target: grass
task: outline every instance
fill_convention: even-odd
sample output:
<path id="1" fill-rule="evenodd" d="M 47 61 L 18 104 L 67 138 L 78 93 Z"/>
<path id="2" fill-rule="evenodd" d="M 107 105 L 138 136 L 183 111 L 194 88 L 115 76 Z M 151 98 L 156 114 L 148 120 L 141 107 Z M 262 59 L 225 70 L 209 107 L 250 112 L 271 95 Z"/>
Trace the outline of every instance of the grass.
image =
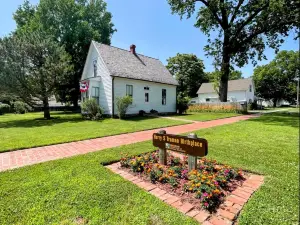
<path id="1" fill-rule="evenodd" d="M 148 141 L 92 153 L 67 159 L 59 160 L 0 173 L 0 218 L 1 224 L 76 224 L 76 217 L 91 224 L 197 224 L 196 222 L 178 212 L 119 176 L 104 168 L 100 163 L 107 163 L 119 160 L 121 152 L 134 155 L 153 150 L 152 143 Z M 297 114 L 279 113 L 271 113 L 255 119 L 197 131 L 197 136 L 208 139 L 208 157 L 230 165 L 261 174 L 265 175 L 265 183 L 251 198 L 243 209 L 238 224 L 298 224 L 299 216 L 299 185 L 298 181 L 299 171 L 299 154 L 298 150 L 299 118 Z"/>
<path id="2" fill-rule="evenodd" d="M 75 222 L 81 218 L 89 224 L 113 225 L 126 224 L 152 225 L 179 224 L 197 224 L 197 223 L 168 206 L 152 195 L 147 193 L 133 184 L 105 168 L 101 163 L 109 163 L 107 162 L 118 160 L 121 152 L 133 154 L 138 154 L 149 150 L 149 142 L 125 146 L 117 148 L 104 150 L 100 152 L 80 156 L 67 159 L 49 162 L 8 172 L 0 173 L 0 225 L 25 224 L 84 224 Z"/>
<path id="3" fill-rule="evenodd" d="M 21 115 L 15 114 L 7 114 L 0 116 L 0 135 L 1 139 L 0 144 L 0 152 L 19 149 L 54 144 L 87 139 L 137 131 L 162 127 L 186 124 L 186 122 L 170 120 L 160 118 L 140 117 L 136 117 L 124 120 L 106 118 L 100 121 L 91 121 L 83 120 L 80 114 L 54 112 L 50 114 L 55 118 L 51 120 L 46 120 L 42 119 L 42 113 L 29 113 Z"/>
<path id="4" fill-rule="evenodd" d="M 187 114 L 177 115 L 172 116 L 172 117 L 177 118 L 189 120 L 198 121 L 207 121 L 211 120 L 220 119 L 224 118 L 238 116 L 242 114 L 232 113 L 207 113 L 209 112 L 198 113 L 188 112 Z"/>

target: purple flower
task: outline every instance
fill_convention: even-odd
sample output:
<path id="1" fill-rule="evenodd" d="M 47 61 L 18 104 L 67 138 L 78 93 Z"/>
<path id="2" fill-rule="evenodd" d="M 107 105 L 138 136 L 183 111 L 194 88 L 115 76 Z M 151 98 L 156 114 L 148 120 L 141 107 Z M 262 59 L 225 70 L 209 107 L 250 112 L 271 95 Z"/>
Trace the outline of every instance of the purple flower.
<path id="1" fill-rule="evenodd" d="M 208 196 L 208 193 L 204 192 L 203 195 L 204 196 Z"/>
<path id="2" fill-rule="evenodd" d="M 206 201 L 204 204 L 205 208 L 206 207 L 209 205 Z"/>

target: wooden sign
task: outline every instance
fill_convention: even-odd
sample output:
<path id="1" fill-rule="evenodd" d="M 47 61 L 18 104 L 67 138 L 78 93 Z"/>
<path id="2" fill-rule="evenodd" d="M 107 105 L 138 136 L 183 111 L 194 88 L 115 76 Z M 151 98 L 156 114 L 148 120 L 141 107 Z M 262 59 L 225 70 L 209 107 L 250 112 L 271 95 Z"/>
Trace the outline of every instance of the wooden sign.
<path id="1" fill-rule="evenodd" d="M 174 151 L 186 154 L 193 156 L 197 156 L 202 157 L 207 155 L 208 151 L 208 144 L 207 140 L 202 138 L 198 138 L 195 136 L 187 136 L 189 137 L 184 136 L 168 134 L 162 132 L 160 133 L 154 133 L 153 136 L 153 145 L 158 148 L 163 149 Z"/>

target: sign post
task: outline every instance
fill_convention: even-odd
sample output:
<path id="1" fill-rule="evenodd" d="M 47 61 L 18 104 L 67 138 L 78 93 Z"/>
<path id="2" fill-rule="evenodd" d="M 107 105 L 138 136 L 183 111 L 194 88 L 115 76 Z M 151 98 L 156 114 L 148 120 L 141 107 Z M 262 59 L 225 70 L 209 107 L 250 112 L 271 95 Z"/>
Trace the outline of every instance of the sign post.
<path id="1" fill-rule="evenodd" d="M 196 134 L 189 134 L 187 137 L 178 135 L 167 134 L 165 130 L 161 130 L 157 133 L 153 133 L 153 145 L 159 148 L 159 163 L 165 165 L 167 164 L 167 150 L 175 151 L 178 152 L 183 153 L 188 155 L 188 165 L 189 171 L 197 168 L 197 156 L 200 157 L 206 156 L 208 152 L 208 144 L 207 140 L 202 138 L 198 138 Z"/>
<path id="2" fill-rule="evenodd" d="M 166 148 L 159 148 L 159 163 L 163 165 L 167 165 L 167 153 Z M 161 130 L 157 133 L 164 135 L 166 134 L 166 131 L 165 130 Z"/>
<path id="3" fill-rule="evenodd" d="M 189 155 L 188 156 L 188 170 L 190 171 L 196 169 L 197 169 L 197 156 Z M 197 136 L 197 135 L 192 133 L 188 135 L 188 138 L 195 138 L 196 140 Z"/>

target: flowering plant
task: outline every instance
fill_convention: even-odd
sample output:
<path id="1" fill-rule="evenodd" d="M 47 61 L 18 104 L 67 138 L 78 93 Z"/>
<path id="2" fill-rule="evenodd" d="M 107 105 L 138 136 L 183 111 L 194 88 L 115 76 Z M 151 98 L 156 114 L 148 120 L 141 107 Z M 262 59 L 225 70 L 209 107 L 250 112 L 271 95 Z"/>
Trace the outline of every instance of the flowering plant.
<path id="1" fill-rule="evenodd" d="M 137 156 L 129 157 L 126 155 L 120 159 L 121 167 L 129 168 L 132 172 L 141 174 L 149 178 L 153 183 L 160 182 L 158 183 L 168 184 L 173 188 L 181 188 L 186 192 L 194 194 L 195 198 L 199 199 L 203 208 L 210 210 L 215 209 L 223 200 L 225 195 L 225 191 L 231 181 L 243 178 L 243 174 L 242 170 L 233 168 L 227 165 L 222 165 L 213 160 L 202 158 L 196 170 L 188 171 L 188 166 L 185 156 L 183 160 L 168 153 L 167 165 L 165 166 L 158 163 L 158 151 L 144 154 Z"/>

